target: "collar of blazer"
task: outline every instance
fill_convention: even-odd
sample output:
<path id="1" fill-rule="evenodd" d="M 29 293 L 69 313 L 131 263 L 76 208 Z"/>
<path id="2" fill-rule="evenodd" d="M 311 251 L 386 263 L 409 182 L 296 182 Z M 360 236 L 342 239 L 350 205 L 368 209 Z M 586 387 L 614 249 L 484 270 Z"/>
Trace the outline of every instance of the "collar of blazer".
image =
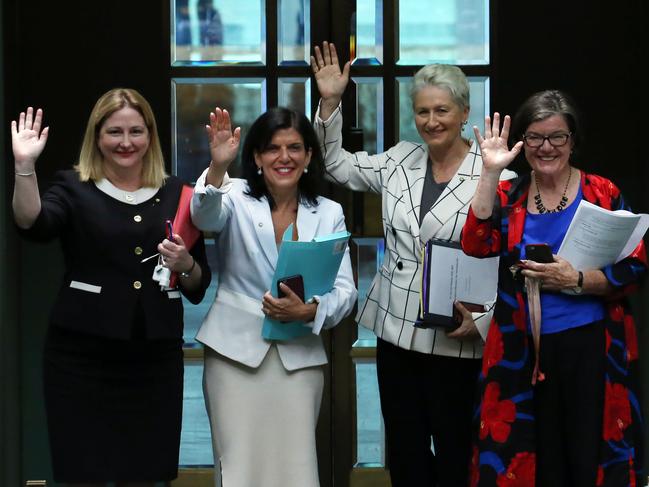
<path id="1" fill-rule="evenodd" d="M 433 238 L 452 238 L 452 235 L 445 235 L 445 233 L 454 233 L 452 227 L 446 232 L 442 232 L 445 223 L 451 219 L 471 201 L 481 172 L 482 162 L 477 145 L 473 142 L 465 158 L 460 165 L 457 171 L 430 210 L 425 216 L 421 224 L 420 235 L 421 242 L 425 242 Z M 420 195 L 418 201 L 422 200 Z"/>
<path id="2" fill-rule="evenodd" d="M 482 167 L 482 160 L 477 142 L 473 141 L 468 153 L 455 174 L 433 206 L 423 219 L 420 229 L 420 242 L 426 242 L 432 238 L 451 239 L 459 239 L 459 233 L 465 221 L 458 222 L 458 225 L 444 225 L 452 219 L 470 203 L 476 189 Z M 423 178 L 417 194 L 413 194 L 413 200 L 419 205 L 423 188 Z M 515 177 L 515 173 L 505 170 L 500 179 L 509 179 Z M 412 215 L 419 214 L 413 210 Z"/>
<path id="3" fill-rule="evenodd" d="M 403 196 L 403 201 L 406 206 L 411 232 L 414 238 L 424 243 L 433 237 L 445 238 L 440 231 L 448 220 L 454 217 L 460 209 L 464 207 L 471 198 L 478 180 L 482 163 L 475 141 L 457 171 L 431 209 L 426 215 L 421 226 L 418 218 L 427 166 L 430 162 L 426 145 L 418 144 L 413 151 L 405 156 L 398 172 Z M 474 179 L 474 184 L 468 184 Z"/>
<path id="4" fill-rule="evenodd" d="M 275 235 L 270 208 L 267 198 L 263 197 L 258 200 L 249 196 L 245 198 L 247 208 L 249 212 L 249 217 L 252 224 L 262 252 L 274 268 L 276 266 L 278 257 L 278 251 L 275 239 Z M 316 235 L 319 223 L 318 206 L 308 206 L 301 202 L 298 204 L 297 224 L 298 234 L 299 241 L 311 241 Z"/>

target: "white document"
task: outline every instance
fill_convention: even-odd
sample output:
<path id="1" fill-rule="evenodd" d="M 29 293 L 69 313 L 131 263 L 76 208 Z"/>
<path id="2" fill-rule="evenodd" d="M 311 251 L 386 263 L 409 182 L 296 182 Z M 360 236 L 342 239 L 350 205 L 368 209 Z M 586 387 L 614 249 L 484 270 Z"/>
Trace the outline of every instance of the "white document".
<path id="1" fill-rule="evenodd" d="M 496 300 L 497 290 L 499 257 L 477 258 L 466 255 L 457 244 L 440 244 L 434 243 L 431 247 L 427 272 L 428 277 L 427 282 L 429 289 L 425 290 L 428 300 L 427 313 L 431 315 L 438 315 L 448 317 L 452 316 L 453 310 L 453 304 L 456 300 L 485 306 L 485 308 L 491 307 Z"/>
<path id="2" fill-rule="evenodd" d="M 613 211 L 604 209 L 582 199 L 566 234 L 557 255 L 569 261 L 576 270 L 600 269 L 608 265 L 618 262 L 630 254 L 640 242 L 649 227 L 649 214 L 635 214 L 625 210 L 619 210 Z"/>

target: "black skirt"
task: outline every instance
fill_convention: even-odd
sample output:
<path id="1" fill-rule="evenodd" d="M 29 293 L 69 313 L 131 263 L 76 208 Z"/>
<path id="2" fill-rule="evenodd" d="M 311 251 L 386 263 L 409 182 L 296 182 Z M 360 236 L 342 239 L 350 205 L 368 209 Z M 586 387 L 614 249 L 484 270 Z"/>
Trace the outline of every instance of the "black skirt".
<path id="1" fill-rule="evenodd" d="M 183 384 L 183 367 L 182 340 L 119 340 L 84 334 L 50 325 L 45 345 L 43 367 L 45 402 L 54 477 L 57 482 L 162 481 L 175 479 L 177 474 L 182 414 Z"/>

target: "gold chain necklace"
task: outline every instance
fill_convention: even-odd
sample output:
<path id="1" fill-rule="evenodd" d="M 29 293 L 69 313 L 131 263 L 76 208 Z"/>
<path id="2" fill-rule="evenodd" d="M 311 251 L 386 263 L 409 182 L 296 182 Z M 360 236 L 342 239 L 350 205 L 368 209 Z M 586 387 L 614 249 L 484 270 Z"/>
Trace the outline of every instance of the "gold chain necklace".
<path id="1" fill-rule="evenodd" d="M 559 204 L 553 209 L 548 210 L 544 205 L 541 197 L 540 190 L 538 182 L 538 177 L 536 173 L 534 173 L 535 185 L 536 185 L 537 193 L 534 197 L 535 206 L 540 214 L 549 213 L 553 213 L 563 211 L 567 205 L 568 199 L 566 195 L 569 185 L 572 173 L 572 168 L 570 168 L 569 176 L 563 191 Z"/>

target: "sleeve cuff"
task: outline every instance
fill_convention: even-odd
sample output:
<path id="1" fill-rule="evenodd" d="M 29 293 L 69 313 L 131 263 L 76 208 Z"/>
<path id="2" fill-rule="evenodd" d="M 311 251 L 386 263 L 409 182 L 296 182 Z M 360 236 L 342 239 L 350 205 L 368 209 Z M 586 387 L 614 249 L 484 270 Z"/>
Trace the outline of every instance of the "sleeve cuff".
<path id="1" fill-rule="evenodd" d="M 341 109 L 342 102 L 339 103 L 337 109 L 333 111 L 331 115 L 324 121 L 320 116 L 320 107 L 322 100 L 321 98 L 318 103 L 318 107 L 314 118 L 316 122 L 322 125 L 330 125 L 334 118 L 340 113 Z"/>
<path id="2" fill-rule="evenodd" d="M 316 314 L 312 322 L 307 324 L 312 327 L 312 334 L 319 335 L 324 326 L 324 324 L 326 317 L 326 306 L 321 305 L 322 300 L 327 299 L 320 296 L 315 295 L 306 302 L 310 304 L 317 303 Z"/>

